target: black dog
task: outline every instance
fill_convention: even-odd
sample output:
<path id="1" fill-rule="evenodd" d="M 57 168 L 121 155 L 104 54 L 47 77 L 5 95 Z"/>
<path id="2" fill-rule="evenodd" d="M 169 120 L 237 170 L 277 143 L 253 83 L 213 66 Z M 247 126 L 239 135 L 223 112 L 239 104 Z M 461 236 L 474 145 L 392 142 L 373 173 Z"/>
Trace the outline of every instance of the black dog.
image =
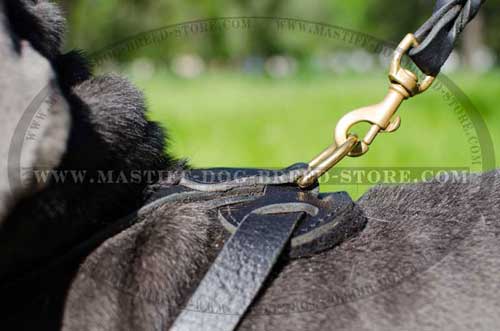
<path id="1" fill-rule="evenodd" d="M 155 123 L 146 120 L 143 95 L 127 81 L 117 76 L 92 77 L 88 63 L 80 53 L 60 54 L 60 48 L 64 31 L 65 21 L 57 7 L 45 1 L 13 1 L 2 1 L 2 38 L 12 46 L 1 62 L 13 61 L 8 63 L 10 70 L 22 72 L 20 60 L 30 52 L 46 59 L 47 78 L 45 84 L 51 87 L 51 99 L 64 99 L 64 104 L 51 107 L 51 121 L 60 124 L 50 126 L 46 131 L 59 133 L 42 136 L 36 150 L 30 151 L 34 156 L 33 167 L 53 165 L 55 171 L 74 170 L 84 170 L 87 176 L 86 181 L 58 183 L 49 180 L 40 191 L 32 187 L 19 189 L 2 208 L 6 210 L 0 221 L 0 281 L 7 283 L 43 266 L 103 227 L 140 206 L 143 202 L 148 183 L 154 182 L 154 178 L 139 178 L 135 183 L 97 185 L 90 182 L 101 171 L 111 170 L 124 172 L 159 169 L 175 168 L 176 162 L 165 154 L 165 136 L 162 129 Z M 8 97 L 11 102 L 16 93 L 25 101 L 30 97 L 18 92 L 23 89 L 28 89 L 24 83 L 12 81 L 12 77 L 3 76 L 2 80 L 12 88 Z M 26 301 L 37 293 L 30 293 L 28 297 L 17 289 L 11 294 L 21 302 Z M 45 314 L 37 308 L 31 312 L 33 325 L 37 325 L 35 316 Z M 17 310 L 7 294 L 2 304 Z M 17 112 L 21 114 L 25 103 L 19 102 Z M 33 66 L 38 65 L 38 58 L 32 55 Z M 30 96 L 34 98 L 39 91 L 35 89 Z M 6 138 L 3 143 L 7 148 L 10 141 Z M 57 319 L 52 316 L 48 319 L 57 324 Z M 42 157 L 53 154 L 52 160 Z M 6 123 L 13 127 L 17 123 Z M 61 149 L 60 153 L 52 152 Z M 38 88 L 46 87 L 38 84 Z"/>

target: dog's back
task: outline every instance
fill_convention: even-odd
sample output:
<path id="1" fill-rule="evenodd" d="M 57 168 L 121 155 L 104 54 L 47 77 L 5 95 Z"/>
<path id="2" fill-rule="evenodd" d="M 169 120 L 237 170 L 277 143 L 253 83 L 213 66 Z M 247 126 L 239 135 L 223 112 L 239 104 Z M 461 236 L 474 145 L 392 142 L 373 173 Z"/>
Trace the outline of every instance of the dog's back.
<path id="1" fill-rule="evenodd" d="M 256 304 L 240 326 L 241 330 L 490 330 L 500 323 L 500 311 L 498 273 L 500 269 L 500 248 L 497 242 L 500 226 L 497 216 L 500 211 L 500 173 L 494 172 L 477 176 L 470 176 L 465 183 L 431 183 L 374 188 L 358 202 L 369 220 L 365 229 L 357 236 L 333 249 L 309 258 L 282 262 Z M 213 231 L 219 229 L 218 220 L 206 216 L 194 206 L 178 206 L 166 204 L 146 217 L 144 222 L 109 240 L 88 258 L 72 286 L 65 315 L 65 325 L 69 330 L 97 327 L 103 322 L 130 330 L 164 329 L 170 325 L 221 247 L 214 247 Z M 211 314 L 210 307 L 200 307 Z"/>

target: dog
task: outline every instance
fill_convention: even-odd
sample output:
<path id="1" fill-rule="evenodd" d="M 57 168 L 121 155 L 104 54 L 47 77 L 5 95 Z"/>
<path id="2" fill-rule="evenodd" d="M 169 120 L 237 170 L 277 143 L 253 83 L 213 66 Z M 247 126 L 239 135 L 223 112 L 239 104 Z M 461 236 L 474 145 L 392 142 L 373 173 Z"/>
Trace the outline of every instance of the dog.
<path id="1" fill-rule="evenodd" d="M 485 174 L 470 175 L 461 183 L 437 180 L 424 183 L 374 187 L 356 202 L 368 219 L 366 227 L 356 236 L 336 247 L 309 258 L 280 260 L 265 288 L 240 325 L 239 330 L 491 330 L 500 324 L 499 276 L 500 270 L 500 221 L 500 173 L 493 171 Z M 0 323 L 2 330 L 164 330 L 170 327 L 216 257 L 228 235 L 217 219 L 201 204 L 166 203 L 135 218 L 133 225 L 102 241 L 82 256 L 78 256 L 62 267 L 51 268 L 52 263 L 76 246 L 86 242 L 102 230 L 138 209 L 153 192 L 168 184 L 168 180 L 159 176 L 152 179 L 141 178 L 135 183 L 96 184 L 89 181 L 62 183 L 54 181 L 26 185 L 9 182 L 9 165 L 4 162 L 1 169 L 0 226 Z M 1 0 L 0 5 L 0 113 L 7 115 L 1 125 L 8 139 L 2 140 L 2 159 L 6 161 L 23 112 L 44 88 L 50 99 L 39 107 L 49 114 L 42 134 L 32 148 L 25 151 L 24 163 L 14 164 L 16 172 L 22 167 L 51 169 L 55 171 L 84 170 L 92 178 L 99 171 L 164 170 L 175 173 L 190 168 L 184 160 L 177 160 L 166 152 L 165 129 L 146 119 L 143 95 L 125 79 L 114 75 L 93 77 L 90 65 L 81 52 L 60 53 L 65 21 L 56 5 L 42 0 Z"/>

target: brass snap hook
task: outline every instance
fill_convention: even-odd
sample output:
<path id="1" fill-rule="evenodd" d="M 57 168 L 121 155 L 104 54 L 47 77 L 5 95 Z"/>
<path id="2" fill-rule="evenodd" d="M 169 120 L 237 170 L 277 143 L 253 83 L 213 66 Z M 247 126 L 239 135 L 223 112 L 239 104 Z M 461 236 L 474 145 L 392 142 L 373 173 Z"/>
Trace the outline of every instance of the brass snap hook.
<path id="1" fill-rule="evenodd" d="M 403 100 L 427 90 L 434 80 L 434 76 L 426 76 L 419 82 L 417 75 L 401 66 L 403 55 L 412 47 L 418 46 L 418 42 L 413 34 L 407 34 L 394 52 L 389 71 L 390 86 L 388 94 L 380 103 L 352 111 L 341 118 L 336 127 L 334 137 L 335 142 L 309 163 L 309 167 L 305 174 L 298 181 L 298 185 L 303 188 L 309 187 L 322 175 L 346 156 L 359 156 L 365 154 L 368 150 L 369 146 L 380 132 L 395 132 L 402 122 L 399 116 L 393 117 Z M 361 122 L 366 122 L 372 125 L 364 137 L 360 139 L 354 134 L 350 133 L 350 128 Z"/>
<path id="2" fill-rule="evenodd" d="M 335 129 L 335 143 L 339 146 L 345 142 L 350 134 L 350 129 L 355 125 L 361 122 L 366 122 L 372 125 L 366 135 L 361 139 L 357 148 L 348 154 L 350 156 L 359 156 L 365 154 L 368 150 L 369 146 L 373 141 L 379 132 L 393 132 L 397 130 L 401 123 L 400 117 L 392 118 L 403 101 L 408 98 L 424 91 L 429 88 L 435 77 L 427 76 L 419 83 L 418 78 L 413 72 L 401 67 L 401 61 L 404 54 L 412 47 L 418 46 L 418 43 L 413 34 L 408 34 L 401 42 L 394 52 L 389 71 L 389 78 L 391 83 L 388 93 L 382 102 L 371 106 L 360 108 L 349 113 L 340 119 Z"/>
<path id="3" fill-rule="evenodd" d="M 392 117 L 405 97 L 398 90 L 390 89 L 388 94 L 382 102 L 378 104 L 361 108 L 353 111 L 342 117 L 338 123 L 335 130 L 335 143 L 339 146 L 345 142 L 350 134 L 349 131 L 355 125 L 362 122 L 368 122 L 372 125 L 368 132 L 359 142 L 359 146 L 347 155 L 352 156 L 359 156 L 364 154 L 368 151 L 368 147 L 373 141 L 380 131 L 389 132 L 394 132 L 399 128 L 401 121 L 399 116 L 391 121 Z"/>

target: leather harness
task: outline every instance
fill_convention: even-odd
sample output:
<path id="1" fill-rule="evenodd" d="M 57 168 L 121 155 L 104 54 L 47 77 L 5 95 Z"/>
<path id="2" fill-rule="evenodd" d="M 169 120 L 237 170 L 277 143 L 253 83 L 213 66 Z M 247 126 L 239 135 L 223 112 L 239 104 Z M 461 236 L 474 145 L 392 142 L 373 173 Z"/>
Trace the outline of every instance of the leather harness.
<path id="1" fill-rule="evenodd" d="M 308 165 L 298 164 L 283 170 L 277 171 L 258 169 L 234 169 L 222 168 L 216 169 L 194 170 L 184 173 L 178 184 L 160 190 L 152 199 L 159 203 L 179 201 L 183 203 L 195 202 L 199 204 L 209 203 L 209 208 L 214 208 L 221 223 L 232 234 L 173 326 L 171 330 L 231 330 L 235 328 L 263 285 L 278 259 L 285 254 L 290 258 L 296 258 L 310 256 L 336 245 L 361 230 L 367 221 L 364 217 L 354 217 L 362 213 L 345 192 L 322 194 L 318 193 L 318 185 L 304 191 L 294 183 Z"/>

